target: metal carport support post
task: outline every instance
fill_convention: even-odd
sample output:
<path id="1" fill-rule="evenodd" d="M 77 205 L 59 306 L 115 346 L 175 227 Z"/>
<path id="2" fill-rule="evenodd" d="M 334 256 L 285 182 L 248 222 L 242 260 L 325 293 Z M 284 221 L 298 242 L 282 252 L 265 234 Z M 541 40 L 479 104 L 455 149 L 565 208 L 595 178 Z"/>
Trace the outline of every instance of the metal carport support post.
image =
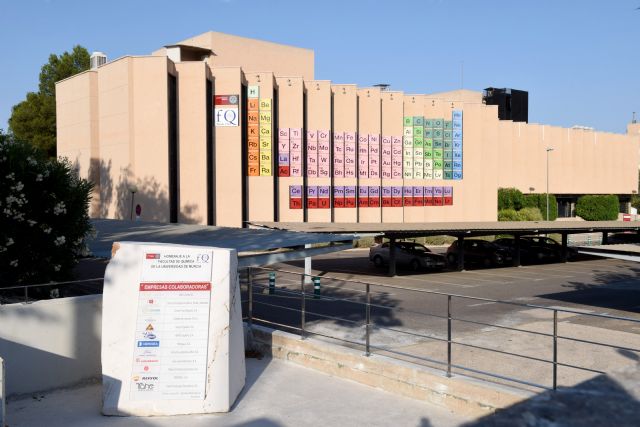
<path id="1" fill-rule="evenodd" d="M 396 276 L 396 252 L 395 254 L 396 248 L 396 239 L 394 238 L 390 238 L 389 241 L 389 265 L 388 274 L 391 278 L 392 277 Z"/>
<path id="2" fill-rule="evenodd" d="M 457 270 L 460 271 L 464 271 L 464 236 L 458 236 L 457 240 L 458 244 L 457 263 Z"/>
<path id="3" fill-rule="evenodd" d="M 602 233 L 602 245 L 608 245 L 608 234 L 610 234 L 606 231 L 605 231 L 603 232 Z"/>
<path id="4" fill-rule="evenodd" d="M 521 265 L 521 242 L 520 235 L 515 233 L 514 238 L 514 249 L 515 249 L 513 261 L 513 266 L 516 267 L 520 267 Z"/>
<path id="5" fill-rule="evenodd" d="M 561 261 L 565 263 L 567 262 L 567 253 L 568 239 L 568 235 L 567 233 L 563 233 L 561 234 L 562 238 L 562 242 L 561 257 Z"/>

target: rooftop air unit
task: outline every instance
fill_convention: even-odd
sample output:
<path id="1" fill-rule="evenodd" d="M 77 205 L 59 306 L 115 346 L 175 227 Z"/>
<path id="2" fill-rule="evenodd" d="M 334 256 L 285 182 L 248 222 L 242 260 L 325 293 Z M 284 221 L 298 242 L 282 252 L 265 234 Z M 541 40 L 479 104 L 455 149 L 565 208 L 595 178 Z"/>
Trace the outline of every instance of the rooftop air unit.
<path id="1" fill-rule="evenodd" d="M 94 70 L 103 65 L 107 62 L 107 56 L 102 52 L 93 52 L 90 57 L 90 69 Z"/>
<path id="2" fill-rule="evenodd" d="M 511 120 L 515 122 L 528 122 L 528 92 L 509 88 L 498 88 L 488 87 L 483 92 L 483 102 L 487 105 L 498 105 L 498 116 L 500 120 Z"/>

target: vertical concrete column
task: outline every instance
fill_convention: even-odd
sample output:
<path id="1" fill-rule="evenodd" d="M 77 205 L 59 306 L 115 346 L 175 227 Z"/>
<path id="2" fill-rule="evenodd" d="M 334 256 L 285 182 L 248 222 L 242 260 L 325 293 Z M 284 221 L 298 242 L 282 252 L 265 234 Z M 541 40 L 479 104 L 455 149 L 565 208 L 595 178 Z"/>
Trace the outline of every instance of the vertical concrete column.
<path id="1" fill-rule="evenodd" d="M 396 249 L 395 245 L 396 243 L 396 239 L 394 238 L 390 238 L 389 245 L 389 267 L 388 274 L 391 278 L 392 277 L 396 275 L 396 252 L 395 254 Z"/>
<path id="2" fill-rule="evenodd" d="M 566 263 L 567 261 L 567 253 L 568 237 L 567 233 L 562 233 L 562 244 L 561 257 L 561 261 Z"/>
<path id="3" fill-rule="evenodd" d="M 4 427 L 6 424 L 6 414 L 5 395 L 6 397 L 5 390 L 5 379 L 4 362 L 2 358 L 0 358 L 0 427 Z"/>
<path id="4" fill-rule="evenodd" d="M 457 263 L 458 261 L 457 270 L 460 271 L 464 271 L 464 237 L 462 236 L 458 236 L 458 252 Z"/>
<path id="5" fill-rule="evenodd" d="M 309 256 L 304 258 L 304 275 L 305 273 L 304 280 L 303 279 L 304 284 L 311 284 L 312 281 L 311 276 L 312 262 L 312 258 Z M 307 249 L 311 248 L 311 244 L 305 244 L 305 249 Z"/>
<path id="6" fill-rule="evenodd" d="M 607 245 L 608 243 L 608 232 L 604 231 L 603 233 L 602 231 L 602 243 L 603 245 Z"/>
<path id="7" fill-rule="evenodd" d="M 515 249 L 513 261 L 513 266 L 517 267 L 521 266 L 521 242 L 520 235 L 516 234 L 515 236 L 514 234 L 514 249 Z"/>

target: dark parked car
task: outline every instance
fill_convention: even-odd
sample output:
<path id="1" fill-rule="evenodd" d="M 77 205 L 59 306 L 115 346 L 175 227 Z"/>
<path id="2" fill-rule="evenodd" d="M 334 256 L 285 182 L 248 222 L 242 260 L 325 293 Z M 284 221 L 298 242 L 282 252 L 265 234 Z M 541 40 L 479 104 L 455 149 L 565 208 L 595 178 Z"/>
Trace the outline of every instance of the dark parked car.
<path id="1" fill-rule="evenodd" d="M 530 241 L 526 239 L 520 239 L 520 257 L 521 261 L 528 263 L 545 262 L 554 260 L 556 257 L 556 253 L 552 250 L 543 246 L 532 245 Z M 515 257 L 515 239 L 507 237 L 508 238 L 499 238 L 494 241 L 495 244 L 509 251 L 512 257 Z"/>
<path id="2" fill-rule="evenodd" d="M 620 233 L 616 233 L 608 235 L 608 244 L 617 244 L 636 243 L 640 243 L 640 235 L 636 232 L 622 232 Z"/>
<path id="3" fill-rule="evenodd" d="M 414 271 L 418 271 L 422 269 L 440 270 L 446 266 L 446 261 L 443 255 L 432 253 L 428 248 L 421 244 L 413 242 L 407 242 L 401 241 L 396 243 L 396 247 L 395 256 L 397 265 L 403 266 L 407 266 Z M 369 258 L 377 267 L 381 267 L 389 263 L 389 243 L 382 243 L 384 244 L 374 246 L 370 248 Z"/>
<path id="4" fill-rule="evenodd" d="M 463 248 L 464 252 L 464 258 L 465 262 L 479 264 L 485 266 L 496 266 L 508 264 L 512 261 L 512 257 L 508 250 L 488 241 L 476 239 L 465 239 Z M 447 250 L 447 261 L 453 265 L 457 264 L 459 249 L 458 241 L 454 241 Z"/>
<path id="5" fill-rule="evenodd" d="M 529 242 L 530 246 L 535 247 L 544 248 L 553 252 L 555 260 L 560 260 L 562 255 L 562 245 L 553 239 L 545 236 L 537 236 L 522 236 L 521 239 Z M 577 256 L 578 252 L 573 248 L 567 246 L 567 259 L 573 259 Z"/>

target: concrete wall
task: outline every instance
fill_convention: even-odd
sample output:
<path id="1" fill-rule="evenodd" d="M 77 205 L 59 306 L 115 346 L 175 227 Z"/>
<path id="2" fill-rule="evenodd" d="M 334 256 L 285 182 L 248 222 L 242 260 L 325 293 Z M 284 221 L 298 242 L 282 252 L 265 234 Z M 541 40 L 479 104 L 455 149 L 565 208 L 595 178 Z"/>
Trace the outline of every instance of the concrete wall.
<path id="1" fill-rule="evenodd" d="M 176 43 L 181 45 L 194 46 L 209 49 L 214 53 L 208 58 L 208 63 L 211 67 L 228 66 L 238 66 L 251 73 L 269 71 L 282 76 L 300 76 L 306 79 L 314 79 L 314 54 L 313 50 L 242 37 L 228 34 L 211 31 Z M 165 49 L 160 49 L 153 54 L 165 55 Z"/>
<path id="2" fill-rule="evenodd" d="M 4 360 L 6 371 L 6 392 L 8 396 L 68 386 L 85 380 L 99 377 L 101 373 L 100 355 L 101 345 L 101 319 L 102 299 L 101 295 L 78 297 L 39 301 L 31 304 L 12 304 L 0 306 L 0 355 Z"/>

